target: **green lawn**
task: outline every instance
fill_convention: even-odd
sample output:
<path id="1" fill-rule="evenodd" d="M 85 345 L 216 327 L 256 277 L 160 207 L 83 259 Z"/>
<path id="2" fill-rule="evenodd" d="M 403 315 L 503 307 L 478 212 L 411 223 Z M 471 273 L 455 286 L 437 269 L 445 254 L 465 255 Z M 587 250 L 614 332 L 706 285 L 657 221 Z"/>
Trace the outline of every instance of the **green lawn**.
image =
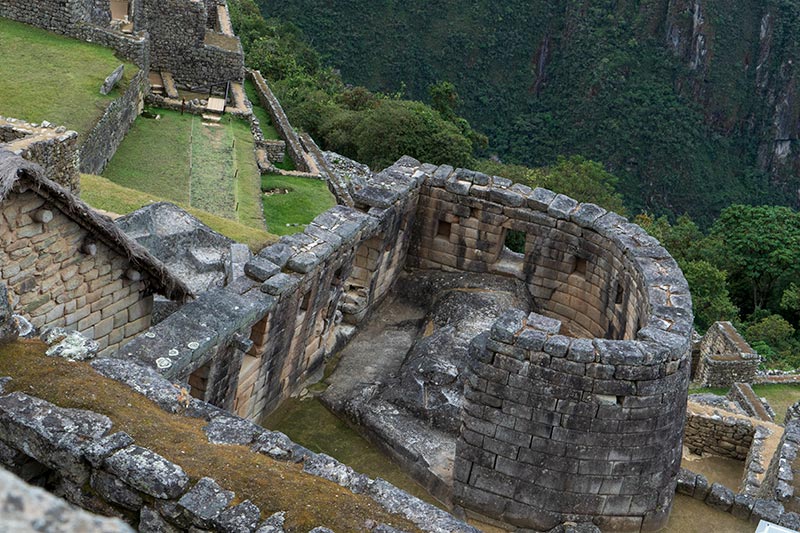
<path id="1" fill-rule="evenodd" d="M 103 174 L 106 178 L 119 185 L 148 193 L 161 199 L 189 206 L 263 230 L 264 226 L 260 196 L 260 176 L 253 153 L 253 141 L 249 126 L 245 121 L 228 116 L 224 116 L 219 126 L 205 126 L 199 116 L 164 110 L 151 110 L 160 115 L 160 119 L 138 118 Z"/>
<path id="2" fill-rule="evenodd" d="M 782 424 L 788 407 L 800 400 L 800 385 L 784 384 L 764 384 L 762 385 L 753 385 L 752 387 L 755 393 L 760 397 L 766 398 L 776 415 L 776 422 Z"/>
<path id="3" fill-rule="evenodd" d="M 319 214 L 336 205 L 335 199 L 328 189 L 325 181 L 308 178 L 273 175 L 267 175 L 262 178 L 262 190 L 267 191 L 271 189 L 289 189 L 288 194 L 263 195 L 263 207 L 268 229 L 272 234 L 283 235 L 296 233 L 303 230 L 303 226 L 309 223 Z"/>
<path id="4" fill-rule="evenodd" d="M 125 62 L 125 76 L 121 87 L 117 87 L 107 96 L 100 95 L 99 90 L 104 80 L 122 61 L 116 58 L 112 50 L 96 45 L 63 37 L 37 28 L 0 18 L 0 49 L 2 56 L 0 63 L 0 115 L 18 118 L 37 123 L 45 120 L 58 125 L 63 125 L 79 133 L 82 139 L 93 127 L 111 101 L 118 97 L 138 70 L 135 65 Z"/>
<path id="5" fill-rule="evenodd" d="M 118 185 L 100 176 L 88 175 L 81 175 L 81 198 L 87 203 L 95 208 L 118 214 L 126 214 L 148 204 L 163 201 L 163 199 L 153 195 Z M 268 233 L 262 229 L 245 225 L 186 205 L 177 203 L 183 208 L 214 230 L 235 240 L 246 244 L 255 252 L 276 240 L 276 236 Z"/>
<path id="6" fill-rule="evenodd" d="M 257 95 L 257 91 L 255 85 L 250 79 L 246 79 L 244 86 L 246 94 L 253 107 L 253 112 L 257 119 L 259 120 L 261 129 L 265 139 L 277 140 L 280 138 L 277 131 L 272 122 L 271 118 L 266 110 L 260 105 L 260 101 Z"/>

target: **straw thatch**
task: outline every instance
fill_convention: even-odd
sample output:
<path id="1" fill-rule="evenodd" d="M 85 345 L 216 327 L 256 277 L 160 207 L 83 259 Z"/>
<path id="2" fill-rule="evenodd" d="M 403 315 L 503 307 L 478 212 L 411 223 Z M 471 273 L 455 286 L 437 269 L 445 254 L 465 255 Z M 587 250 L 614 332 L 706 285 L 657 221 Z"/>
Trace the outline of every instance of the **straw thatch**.
<path id="1" fill-rule="evenodd" d="M 97 239 L 127 258 L 133 267 L 142 272 L 148 280 L 151 289 L 171 299 L 183 302 L 194 296 L 186 284 L 170 273 L 164 265 L 144 248 L 114 225 L 112 219 L 98 213 L 70 192 L 58 184 L 46 178 L 41 167 L 5 150 L 0 149 L 0 204 L 5 201 L 8 195 L 16 185 L 28 188 L 45 199 L 49 203 L 85 229 Z"/>

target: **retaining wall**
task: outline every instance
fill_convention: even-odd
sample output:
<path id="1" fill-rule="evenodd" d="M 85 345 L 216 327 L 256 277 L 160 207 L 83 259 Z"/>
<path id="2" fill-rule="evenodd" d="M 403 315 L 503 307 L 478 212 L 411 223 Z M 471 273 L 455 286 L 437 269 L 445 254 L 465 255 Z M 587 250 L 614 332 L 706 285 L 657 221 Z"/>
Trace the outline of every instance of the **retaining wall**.
<path id="1" fill-rule="evenodd" d="M 106 109 L 103 115 L 86 138 L 80 148 L 80 171 L 89 174 L 101 174 L 115 153 L 143 106 L 144 98 L 149 89 L 147 71 L 141 69 L 131 79 L 130 83 L 123 95 L 112 102 Z"/>
<path id="2" fill-rule="evenodd" d="M 288 118 L 279 102 L 270 89 L 260 72 L 256 71 L 248 70 L 247 74 L 254 83 L 259 100 L 262 107 L 267 110 L 280 137 L 285 141 L 287 151 L 298 170 L 302 172 L 309 172 L 310 168 L 306 160 L 306 157 L 299 138 L 289 122 Z"/>
<path id="3" fill-rule="evenodd" d="M 110 27 L 110 3 L 103 0 L 4 0 L 0 5 L 0 16 L 85 41 L 97 43 L 115 50 L 121 58 L 132 61 L 145 71 L 149 70 L 149 44 L 145 36 L 125 34 Z"/>

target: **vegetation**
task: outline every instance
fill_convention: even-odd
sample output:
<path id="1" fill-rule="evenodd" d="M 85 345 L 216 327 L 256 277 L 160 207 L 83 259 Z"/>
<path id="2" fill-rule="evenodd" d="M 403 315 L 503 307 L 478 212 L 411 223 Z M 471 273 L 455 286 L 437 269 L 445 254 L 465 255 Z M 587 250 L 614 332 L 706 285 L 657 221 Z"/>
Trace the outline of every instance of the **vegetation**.
<path id="1" fill-rule="evenodd" d="M 262 189 L 265 193 L 263 197 L 263 209 L 269 230 L 274 234 L 279 235 L 293 234 L 303 230 L 303 226 L 309 223 L 317 216 L 336 204 L 335 199 L 328 189 L 325 181 L 307 178 L 273 175 L 267 175 L 262 178 Z"/>
<path id="2" fill-rule="evenodd" d="M 452 113 L 443 113 L 420 102 L 401 99 L 402 93 L 387 94 L 370 92 L 362 87 L 347 87 L 330 68 L 323 67 L 319 56 L 302 38 L 301 34 L 293 26 L 274 20 L 265 20 L 252 0 L 232 0 L 230 7 L 234 27 L 242 42 L 248 66 L 258 69 L 270 82 L 294 126 L 306 130 L 327 149 L 336 151 L 377 168 L 385 167 L 406 154 L 435 164 L 448 163 L 460 166 L 470 166 L 474 161 L 472 149 L 486 139 L 472 131 L 467 122 Z"/>
<path id="3" fill-rule="evenodd" d="M 689 283 L 692 294 L 697 328 L 703 331 L 716 320 L 731 320 L 756 351 L 765 358 L 767 366 L 788 369 L 800 368 L 800 296 L 796 280 L 800 270 L 800 213 L 786 207 L 733 205 L 725 209 L 706 234 L 687 216 L 680 217 L 673 225 L 664 217 L 656 218 L 641 214 L 634 220 L 660 240 L 678 261 Z"/>
<path id="4" fill-rule="evenodd" d="M 121 62 L 110 49 L 57 35 L 37 28 L 0 18 L 0 47 L 3 57 L 0 66 L 0 115 L 39 123 L 45 120 L 57 125 L 63 125 L 78 132 L 82 140 L 92 129 L 110 102 L 120 96 L 138 70 L 135 65 L 125 62 L 125 74 L 122 83 L 107 96 L 100 95 L 99 89 L 105 79 Z"/>
<path id="5" fill-rule="evenodd" d="M 673 216 L 686 212 L 705 228 L 723 208 L 732 203 L 781 203 L 795 205 L 798 176 L 790 163 L 770 180 L 758 155 L 774 138 L 774 108 L 769 99 L 796 84 L 800 52 L 800 0 L 782 0 L 729 2 L 708 0 L 702 6 L 707 55 L 693 65 L 692 19 L 684 4 L 664 1 L 652 2 L 509 0 L 505 2 L 460 2 L 393 1 L 257 0 L 269 25 L 277 27 L 279 19 L 293 22 L 310 36 L 327 64 L 341 70 L 346 81 L 386 93 L 399 92 L 435 105 L 450 101 L 445 90 L 429 96 L 429 88 L 445 81 L 456 87 L 461 96 L 460 113 L 489 136 L 490 145 L 481 155 L 496 154 L 504 161 L 533 167 L 552 164 L 558 157 L 578 154 L 604 163 L 607 170 L 620 177 L 620 186 L 630 212 L 646 211 Z M 766 12 L 773 34 L 768 55 L 764 57 L 759 32 Z M 785 116 L 797 118 L 796 106 Z M 274 62 L 278 72 L 284 63 Z M 679 34 L 677 42 L 666 39 Z"/>
<path id="6" fill-rule="evenodd" d="M 103 177 L 83 174 L 81 178 L 81 199 L 93 207 L 110 213 L 124 215 L 151 203 L 164 201 L 164 199 L 150 194 L 118 185 Z M 180 203 L 176 203 L 181 207 L 214 230 L 238 242 L 247 244 L 254 253 L 258 252 L 264 247 L 276 241 L 277 237 L 256 226 L 252 227 Z"/>
<path id="7" fill-rule="evenodd" d="M 159 119 L 140 118 L 136 121 L 104 173 L 104 177 L 122 186 L 146 192 L 164 200 L 194 207 L 257 229 L 264 228 L 259 195 L 260 174 L 253 156 L 253 141 L 248 123 L 225 115 L 219 126 L 203 126 L 199 116 L 158 109 Z"/>
<path id="8" fill-rule="evenodd" d="M 615 190 L 617 178 L 604 170 L 602 165 L 579 156 L 574 156 L 569 158 L 559 157 L 555 163 L 548 167 L 533 169 L 518 165 L 509 165 L 490 160 L 480 161 L 476 169 L 491 175 L 499 175 L 531 187 L 541 187 L 553 190 L 582 202 L 592 202 L 609 210 L 625 215 L 625 209 L 621 197 Z"/>
<path id="9" fill-rule="evenodd" d="M 154 403 L 125 385 L 97 374 L 88 364 L 44 356 L 45 345 L 37 341 L 19 341 L 9 345 L 0 346 L 0 374 L 14 377 L 6 387 L 7 392 L 21 391 L 66 408 L 86 409 L 109 416 L 114 425 L 112 431 L 124 431 L 133 437 L 137 444 L 148 448 L 181 466 L 193 482 L 208 475 L 226 489 L 234 491 L 239 499 L 249 499 L 260 508 L 265 518 L 275 512 L 286 511 L 287 531 L 304 532 L 320 525 L 339 531 L 359 531 L 368 518 L 408 531 L 420 531 L 407 520 L 389 514 L 368 497 L 354 494 L 332 482 L 303 473 L 302 465 L 276 461 L 264 455 L 252 452 L 245 446 L 223 446 L 211 444 L 202 429 L 206 421 L 165 412 Z"/>

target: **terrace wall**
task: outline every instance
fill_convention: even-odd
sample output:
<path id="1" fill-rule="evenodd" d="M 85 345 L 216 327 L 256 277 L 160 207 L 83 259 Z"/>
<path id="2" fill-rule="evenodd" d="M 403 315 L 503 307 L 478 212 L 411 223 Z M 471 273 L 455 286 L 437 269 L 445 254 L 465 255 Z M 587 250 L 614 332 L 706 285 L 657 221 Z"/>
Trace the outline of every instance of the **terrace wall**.
<path id="1" fill-rule="evenodd" d="M 101 174 L 115 153 L 143 106 L 145 94 L 149 91 L 149 84 L 146 70 L 140 70 L 133 77 L 124 94 L 112 102 L 106 109 L 103 115 L 86 138 L 80 149 L 80 171 L 89 174 Z"/>

